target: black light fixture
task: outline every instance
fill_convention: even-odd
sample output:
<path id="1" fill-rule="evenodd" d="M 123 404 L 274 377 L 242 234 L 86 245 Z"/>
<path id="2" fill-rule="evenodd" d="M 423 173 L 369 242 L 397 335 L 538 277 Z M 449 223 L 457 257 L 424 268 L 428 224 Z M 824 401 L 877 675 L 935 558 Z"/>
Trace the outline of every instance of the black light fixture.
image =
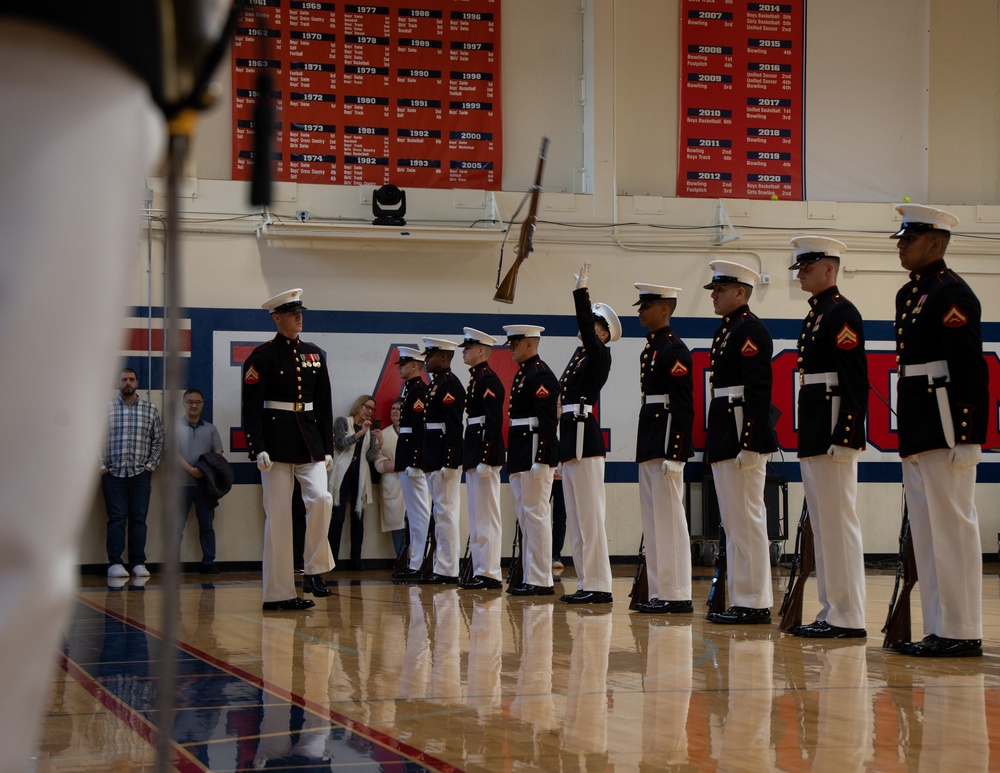
<path id="1" fill-rule="evenodd" d="M 372 225 L 397 226 L 407 225 L 404 217 L 406 210 L 406 192 L 391 184 L 386 184 L 376 190 L 372 200 L 372 210 L 375 217 Z"/>

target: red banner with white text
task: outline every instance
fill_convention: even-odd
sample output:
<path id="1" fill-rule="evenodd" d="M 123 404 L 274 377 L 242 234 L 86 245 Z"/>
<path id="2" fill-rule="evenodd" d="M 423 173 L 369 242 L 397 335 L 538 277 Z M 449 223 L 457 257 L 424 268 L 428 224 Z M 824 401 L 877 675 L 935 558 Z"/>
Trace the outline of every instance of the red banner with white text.
<path id="1" fill-rule="evenodd" d="M 233 180 L 251 180 L 254 163 L 255 108 L 261 96 L 258 75 L 265 70 L 273 77 L 272 93 L 277 105 L 275 141 L 272 151 L 274 181 L 348 185 L 381 185 L 391 183 L 404 187 L 499 189 L 501 181 L 500 47 L 500 0 L 381 0 L 376 6 L 314 0 L 250 0 L 236 30 L 232 55 L 233 95 Z"/>
<path id="2" fill-rule="evenodd" d="M 806 0 L 785 0 L 775 3 L 748 2 L 744 0 L 681 0 L 680 43 L 681 67 L 677 196 L 698 197 L 804 199 L 804 130 L 805 42 L 804 37 Z"/>

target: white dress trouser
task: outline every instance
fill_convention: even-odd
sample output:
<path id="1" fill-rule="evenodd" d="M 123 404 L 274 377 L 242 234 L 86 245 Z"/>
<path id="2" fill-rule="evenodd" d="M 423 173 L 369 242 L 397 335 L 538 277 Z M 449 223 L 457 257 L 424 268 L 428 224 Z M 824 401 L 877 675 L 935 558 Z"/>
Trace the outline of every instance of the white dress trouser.
<path id="1" fill-rule="evenodd" d="M 6 400 L 0 413 L 0 434 L 10 446 L 0 469 L 0 488 L 4 493 L 0 529 L 4 558 L 0 565 L 0 681 L 3 685 L 0 713 L 6 719 L 0 727 L 1 771 L 23 771 L 36 745 L 60 636 L 78 580 L 80 530 L 99 481 L 96 459 L 105 427 L 109 389 L 118 375 L 122 317 L 137 260 L 142 190 L 161 150 L 165 124 L 144 83 L 110 55 L 68 34 L 6 17 L 0 23 L 0 240 L 0 286 L 3 290 L 0 389 Z M 65 377 L 39 378 L 39 366 L 24 363 L 32 345 Z M 60 454 L 57 449 L 66 450 L 58 464 L 39 463 Z"/>
<path id="2" fill-rule="evenodd" d="M 442 576 L 455 577 L 459 574 L 460 506 L 461 470 L 442 469 L 427 474 L 428 487 L 433 505 L 435 528 L 436 547 L 433 572 Z"/>
<path id="3" fill-rule="evenodd" d="M 737 468 L 733 459 L 712 463 L 713 477 L 726 536 L 728 591 L 731 605 L 756 609 L 771 608 L 773 601 L 764 491 L 768 455 L 763 455 L 759 464 L 753 470 L 742 470 Z"/>
<path id="4" fill-rule="evenodd" d="M 587 457 L 582 459 L 563 462 L 563 484 L 567 521 L 566 527 L 575 568 L 578 576 L 578 590 L 610 593 L 612 589 L 608 542 L 605 523 L 606 515 L 606 496 L 604 484 L 605 457 Z"/>
<path id="5" fill-rule="evenodd" d="M 399 480 L 409 525 L 409 569 L 418 571 L 422 565 L 430 520 L 431 504 L 430 494 L 426 475 L 422 474 L 416 478 L 412 478 L 402 471 L 399 475 Z"/>
<path id="6" fill-rule="evenodd" d="M 669 479 L 662 471 L 662 458 L 639 463 L 639 492 L 649 598 L 673 601 L 683 601 L 692 599 L 692 567 L 690 538 L 683 498 L 683 478 Z"/>
<path id="7" fill-rule="evenodd" d="M 490 467 L 490 475 L 481 477 L 473 469 L 466 471 L 466 480 L 468 495 L 467 503 L 469 527 L 470 551 L 474 575 L 501 580 L 501 548 L 502 526 L 500 506 L 500 466 Z"/>
<path id="8" fill-rule="evenodd" d="M 824 620 L 834 626 L 859 629 L 865 628 L 865 609 L 866 593 L 861 524 L 856 511 L 857 481 L 857 459 L 850 463 L 840 463 L 825 455 L 799 459 L 811 527 L 814 534 L 814 544 L 819 600 L 821 608 L 815 620 Z"/>
<path id="9" fill-rule="evenodd" d="M 956 469 L 948 461 L 949 449 L 924 452 L 902 459 L 903 482 L 913 542 L 925 635 L 933 634 L 951 639 L 982 639 L 982 552 L 977 513 L 974 499 L 976 467 Z"/>
<path id="10" fill-rule="evenodd" d="M 544 587 L 552 587 L 552 525 L 550 499 L 555 467 L 547 467 L 541 478 L 535 479 L 529 471 L 510 474 L 509 478 L 515 502 L 516 517 L 522 531 L 521 550 L 524 583 Z"/>
<path id="11" fill-rule="evenodd" d="M 303 561 L 305 575 L 315 575 L 330 571 L 335 565 L 328 539 L 332 507 L 332 496 L 327 489 L 327 472 L 323 462 L 300 464 L 274 462 L 270 470 L 261 474 L 263 502 L 265 513 L 263 560 L 263 597 L 265 602 L 286 600 L 296 597 L 294 574 L 294 556 L 291 503 L 295 479 L 300 482 L 303 502 L 307 511 Z"/>

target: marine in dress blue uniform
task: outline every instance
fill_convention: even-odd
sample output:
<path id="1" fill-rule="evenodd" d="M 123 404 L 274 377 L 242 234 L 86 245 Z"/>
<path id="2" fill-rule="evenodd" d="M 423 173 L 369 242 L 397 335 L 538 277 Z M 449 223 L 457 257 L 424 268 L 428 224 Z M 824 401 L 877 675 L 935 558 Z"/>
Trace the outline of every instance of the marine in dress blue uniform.
<path id="1" fill-rule="evenodd" d="M 333 500 L 326 487 L 326 473 L 332 465 L 333 444 L 331 390 L 325 352 L 298 337 L 302 327 L 302 289 L 294 289 L 272 297 L 261 306 L 270 312 L 279 332 L 272 340 L 255 348 L 244 363 L 242 385 L 242 418 L 249 454 L 261 471 L 264 510 L 266 515 L 262 566 L 264 609 L 303 609 L 313 606 L 313 602 L 296 597 L 294 581 L 291 502 L 295 479 L 300 482 L 306 513 L 303 589 L 317 596 L 332 595 L 319 576 L 333 568 L 334 562 L 327 538 Z"/>
<path id="2" fill-rule="evenodd" d="M 463 458 L 463 423 L 465 399 L 465 388 L 449 366 L 458 344 L 445 338 L 425 337 L 423 341 L 426 370 L 433 376 L 427 396 L 427 407 L 424 414 L 423 467 L 426 474 L 434 516 L 436 544 L 433 572 L 421 581 L 427 583 L 457 583 L 459 567 L 460 497 L 461 469 Z"/>
<path id="3" fill-rule="evenodd" d="M 477 329 L 465 327 L 463 342 L 459 345 L 463 350 L 463 361 L 470 369 L 470 378 L 466 392 L 466 426 L 464 440 L 463 465 L 466 475 L 470 547 L 473 578 L 460 586 L 467 589 L 496 590 L 501 588 L 501 544 L 502 526 L 500 506 L 500 473 L 506 454 L 502 430 L 505 387 L 488 362 L 493 346 L 498 343 L 497 339 Z"/>
<path id="4" fill-rule="evenodd" d="M 974 496 L 976 472 L 989 418 L 988 369 L 983 358 L 980 302 L 968 284 L 945 264 L 944 255 L 958 218 L 946 211 L 922 205 L 903 204 L 896 208 L 904 221 L 895 235 L 902 267 L 910 271 L 909 281 L 898 290 L 895 303 L 896 352 L 898 365 L 897 402 L 899 454 L 902 458 L 903 482 L 918 573 L 925 639 L 902 645 L 901 651 L 907 655 L 938 657 L 981 656 L 982 627 L 982 551 Z"/>
<path id="5" fill-rule="evenodd" d="M 426 411 L 428 387 L 423 378 L 424 356 L 420 350 L 412 347 L 398 347 L 397 365 L 404 382 L 401 392 L 403 403 L 401 408 L 399 432 L 393 469 L 400 471 L 399 480 L 405 507 L 409 533 L 409 561 L 407 570 L 393 573 L 393 579 L 408 580 L 418 580 L 424 556 L 431 513 L 431 499 L 422 463 L 424 427 L 424 415 Z"/>
<path id="6" fill-rule="evenodd" d="M 705 618 L 711 622 L 725 624 L 770 623 L 770 607 L 773 602 L 764 492 L 766 463 L 770 454 L 777 449 L 776 438 L 769 418 L 772 381 L 771 360 L 773 348 L 771 336 L 762 321 L 749 309 L 748 302 L 754 286 L 761 280 L 758 273 L 741 264 L 718 260 L 710 263 L 714 278 L 704 287 L 711 290 L 714 309 L 723 319 L 714 337 L 710 357 L 710 383 L 712 398 L 709 407 L 705 461 L 711 465 L 726 538 L 728 562 L 727 589 L 733 605 L 724 612 L 710 613 Z"/>
<path id="7" fill-rule="evenodd" d="M 610 344 L 621 337 L 621 323 L 611 307 L 602 303 L 591 304 L 588 287 L 590 264 L 585 262 L 577 275 L 573 298 L 581 345 L 575 350 L 560 379 L 561 413 L 559 427 L 559 453 L 567 518 L 567 532 L 578 579 L 577 592 L 561 596 L 561 601 L 575 604 L 612 602 L 611 585 L 612 581 L 606 528 L 605 455 L 605 441 L 593 412 L 599 401 L 601 389 L 609 377 L 611 366 Z"/>
<path id="8" fill-rule="evenodd" d="M 684 613 L 693 611 L 690 540 L 683 497 L 683 474 L 685 462 L 691 455 L 691 435 L 694 417 L 692 359 L 689 349 L 673 331 L 670 324 L 680 288 L 642 283 L 634 285 L 639 292 L 639 322 L 649 330 L 640 360 L 641 405 L 637 432 L 636 459 L 639 469 L 640 507 L 643 529 L 649 600 L 636 606 L 641 613 Z"/>
<path id="9" fill-rule="evenodd" d="M 863 321 L 859 311 L 837 288 L 837 277 L 845 244 L 831 238 L 808 235 L 790 240 L 796 256 L 789 270 L 797 270 L 800 287 L 810 293 L 810 311 L 804 319 L 798 343 L 798 455 L 814 545 L 820 611 L 813 622 L 793 628 L 789 633 L 806 638 L 865 638 L 865 583 L 862 529 L 856 506 L 858 483 L 858 457 L 865 444 L 865 423 L 869 390 Z"/>
<path id="10" fill-rule="evenodd" d="M 512 382 L 508 412 L 509 418 L 507 467 L 515 502 L 516 516 L 522 532 L 521 550 L 523 569 L 523 583 L 506 591 L 517 596 L 554 595 L 551 562 L 551 491 L 555 468 L 558 462 L 557 420 L 556 409 L 559 387 L 556 377 L 538 355 L 537 350 L 543 327 L 528 325 L 509 325 L 504 327 L 512 357 L 519 367 Z"/>

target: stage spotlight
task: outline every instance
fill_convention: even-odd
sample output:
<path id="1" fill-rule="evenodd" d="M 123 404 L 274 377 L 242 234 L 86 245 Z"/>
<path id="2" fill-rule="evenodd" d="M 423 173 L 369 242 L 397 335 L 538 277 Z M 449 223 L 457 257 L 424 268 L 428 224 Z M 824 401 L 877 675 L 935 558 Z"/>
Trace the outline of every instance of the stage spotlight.
<path id="1" fill-rule="evenodd" d="M 406 210 L 406 196 L 404 191 L 391 184 L 386 184 L 376 190 L 372 200 L 372 210 L 375 217 L 372 225 L 401 226 L 406 224 L 404 217 Z"/>

